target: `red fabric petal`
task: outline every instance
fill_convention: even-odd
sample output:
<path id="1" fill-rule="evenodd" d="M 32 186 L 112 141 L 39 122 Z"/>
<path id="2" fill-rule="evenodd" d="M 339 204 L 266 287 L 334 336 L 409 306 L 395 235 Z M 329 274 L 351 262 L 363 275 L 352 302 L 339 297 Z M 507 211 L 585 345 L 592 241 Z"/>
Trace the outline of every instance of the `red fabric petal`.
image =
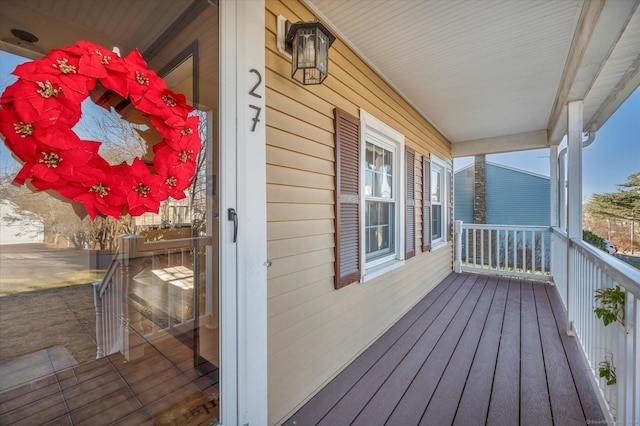
<path id="1" fill-rule="evenodd" d="M 147 68 L 147 65 L 137 48 L 135 49 L 124 58 L 128 68 L 127 77 L 129 96 L 132 103 L 137 107 L 141 99 L 150 89 L 157 90 L 161 90 L 166 88 L 166 84 L 162 78 L 158 77 L 154 71 Z"/>
<path id="2" fill-rule="evenodd" d="M 18 173 L 14 179 L 14 182 L 20 185 L 22 185 L 25 183 L 26 179 L 30 178 L 31 174 L 31 165 L 29 164 L 25 164 Z"/>

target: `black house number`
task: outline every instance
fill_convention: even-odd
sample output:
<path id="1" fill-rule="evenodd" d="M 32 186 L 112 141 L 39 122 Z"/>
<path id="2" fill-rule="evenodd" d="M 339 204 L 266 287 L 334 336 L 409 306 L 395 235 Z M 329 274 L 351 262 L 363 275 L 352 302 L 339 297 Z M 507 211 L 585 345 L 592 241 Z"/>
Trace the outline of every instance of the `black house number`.
<path id="1" fill-rule="evenodd" d="M 248 93 L 250 95 L 260 99 L 262 96 L 254 91 L 256 91 L 262 82 L 262 77 L 259 71 L 252 69 L 248 72 L 255 74 L 257 77 L 257 81 L 255 85 L 251 89 Z M 253 124 L 251 131 L 254 132 L 258 122 L 260 121 L 261 107 L 251 104 L 248 106 L 256 111 L 255 116 L 252 118 Z"/>

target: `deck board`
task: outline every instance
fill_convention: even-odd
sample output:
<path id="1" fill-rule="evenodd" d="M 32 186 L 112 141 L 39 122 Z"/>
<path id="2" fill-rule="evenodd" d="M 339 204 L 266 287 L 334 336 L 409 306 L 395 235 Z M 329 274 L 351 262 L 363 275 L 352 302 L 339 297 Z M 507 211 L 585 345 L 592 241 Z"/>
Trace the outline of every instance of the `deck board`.
<path id="1" fill-rule="evenodd" d="M 546 369 L 552 414 L 555 423 L 563 425 L 584 425 L 585 418 L 575 386 L 570 368 L 564 350 L 557 326 L 545 288 L 541 286 L 535 286 L 534 292 L 540 325 L 540 334 L 542 343 L 545 367 Z"/>
<path id="2" fill-rule="evenodd" d="M 522 359 L 528 360 L 522 363 L 521 375 L 520 406 L 520 417 L 523 425 L 552 425 L 553 423 L 550 407 L 547 380 L 544 364 L 538 319 L 532 283 L 524 282 L 521 288 L 522 311 L 521 316 L 521 349 Z"/>
<path id="3" fill-rule="evenodd" d="M 474 280 L 473 286 L 461 305 L 456 309 L 451 318 L 439 318 L 433 323 L 441 326 L 437 329 L 433 329 L 425 340 L 436 343 L 430 352 L 413 351 L 415 364 L 419 364 L 424 356 L 428 354 L 426 359 L 406 390 L 402 398 L 387 421 L 391 425 L 416 425 L 420 422 L 423 412 L 432 396 L 452 353 L 460 338 L 462 331 L 475 307 L 484 287 L 484 280 Z M 448 304 L 446 310 L 453 305 Z M 444 332 L 438 332 L 444 328 Z M 415 407 L 423 407 L 422 410 Z"/>
<path id="4" fill-rule="evenodd" d="M 414 348 L 418 342 L 422 342 L 416 350 L 424 352 L 432 349 L 428 346 L 436 344 L 422 338 L 427 330 L 431 328 L 441 329 L 445 323 L 451 320 L 455 314 L 457 308 L 463 301 L 469 291 L 469 287 L 459 286 L 455 294 L 449 299 L 449 303 L 445 305 L 434 304 L 430 307 L 374 365 L 324 417 L 318 424 L 323 425 L 333 425 L 343 422 L 347 423 L 351 422 L 372 397 L 367 390 L 380 388 L 380 384 L 385 382 L 399 365 L 405 367 L 396 372 L 395 380 L 402 382 L 404 375 L 404 368 L 417 370 L 421 365 L 414 366 L 412 357 L 405 360 L 408 351 Z M 414 372 L 407 377 L 409 381 L 415 376 Z"/>
<path id="5" fill-rule="evenodd" d="M 454 398 L 459 398 L 465 386 L 479 343 L 483 328 L 488 316 L 497 285 L 497 279 L 491 279 L 487 281 L 480 299 L 467 324 L 459 342 L 453 353 L 441 380 L 441 384 L 437 387 L 420 423 L 425 425 L 434 424 L 449 425 L 453 423 L 456 412 L 457 406 L 449 402 Z"/>
<path id="6" fill-rule="evenodd" d="M 441 297 L 448 299 L 455 293 L 456 286 L 452 285 L 456 279 L 464 280 L 464 277 L 458 277 L 450 275 L 397 322 L 379 339 L 342 372 L 340 380 L 333 380 L 298 411 L 297 415 L 310 424 L 317 424 L 326 413 L 330 411 L 346 394 L 376 363 L 417 321 L 421 319 L 426 310 L 430 308 L 433 303 Z"/>
<path id="7" fill-rule="evenodd" d="M 459 401 L 454 423 L 456 425 L 483 425 L 486 421 L 493 381 L 503 321 L 508 290 L 508 286 L 500 283 L 504 278 L 498 279 L 494 277 L 496 281 L 496 290 L 492 302 L 473 361 L 472 365 Z"/>
<path id="8" fill-rule="evenodd" d="M 404 317 L 288 419 L 285 425 L 423 425 L 442 424 L 477 425 L 489 424 L 504 425 L 518 424 L 555 425 L 585 424 L 587 419 L 600 421 L 604 419 L 575 340 L 566 334 L 566 316 L 555 287 L 546 284 L 507 278 L 490 277 L 467 274 L 452 274 L 421 301 Z"/>
<path id="9" fill-rule="evenodd" d="M 586 368 L 586 361 L 583 356 L 576 340 L 564 332 L 567 328 L 566 312 L 563 307 L 562 302 L 558 293 L 553 286 L 546 287 L 548 297 L 553 310 L 554 316 L 568 361 L 571 369 L 585 417 L 592 424 L 604 424 L 606 421 L 600 406 L 597 396 L 594 392 L 590 392 L 591 388 L 591 383 L 588 375 L 582 374 Z"/>
<path id="10" fill-rule="evenodd" d="M 374 397 L 369 400 L 365 408 L 359 415 L 355 424 L 362 425 L 369 425 L 378 421 L 382 421 L 390 416 L 403 395 L 398 390 L 407 389 L 410 385 L 418 370 L 421 368 L 424 361 L 424 355 L 433 351 L 437 342 L 430 330 L 437 329 L 438 325 L 431 316 L 435 312 L 426 312 L 425 316 L 431 322 L 431 326 L 421 335 L 419 340 L 410 348 L 405 349 L 406 354 L 404 358 Z M 451 318 L 455 318 L 455 312 L 448 313 L 441 310 L 442 317 L 436 318 L 441 321 L 447 321 Z M 466 298 L 459 301 L 463 302 L 467 298 L 469 293 L 457 293 L 455 297 Z"/>
<path id="11" fill-rule="evenodd" d="M 513 285 L 510 282 L 503 322 L 497 361 L 487 420 L 488 425 L 504 425 L 519 424 L 520 384 L 520 328 L 521 294 L 519 285 Z"/>

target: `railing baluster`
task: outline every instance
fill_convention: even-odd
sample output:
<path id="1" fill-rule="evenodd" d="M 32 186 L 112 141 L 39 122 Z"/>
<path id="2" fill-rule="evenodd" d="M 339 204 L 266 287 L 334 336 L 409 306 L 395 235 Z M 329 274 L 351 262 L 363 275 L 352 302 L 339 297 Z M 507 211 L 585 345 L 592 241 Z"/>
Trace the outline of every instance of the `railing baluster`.
<path id="1" fill-rule="evenodd" d="M 513 244 L 512 248 L 513 262 L 512 269 L 514 272 L 517 271 L 517 235 L 518 231 L 516 230 L 512 230 L 513 236 Z"/>
<path id="2" fill-rule="evenodd" d="M 537 265 L 536 264 L 536 238 L 537 234 L 534 230 L 531 233 L 531 264 L 531 268 L 533 274 L 534 272 L 535 274 Z"/>
<path id="3" fill-rule="evenodd" d="M 540 234 L 541 238 L 540 237 L 541 245 L 541 273 L 544 274 L 547 272 L 546 269 L 546 238 L 545 234 L 541 232 Z M 551 244 L 551 238 L 549 238 L 549 244 Z"/>
<path id="4" fill-rule="evenodd" d="M 497 236 L 497 244 L 496 253 L 497 257 L 496 262 L 496 269 L 500 269 L 500 264 L 501 254 L 502 254 L 500 245 L 502 240 L 501 239 L 501 234 L 500 229 L 496 230 Z"/>
<path id="5" fill-rule="evenodd" d="M 472 264 L 474 268 L 477 267 L 476 253 L 477 249 L 476 236 L 476 229 L 473 229 L 472 239 L 473 243 L 473 253 Z"/>
<path id="6" fill-rule="evenodd" d="M 522 244 L 521 257 L 521 262 L 522 268 L 524 273 L 527 273 L 527 261 L 526 257 L 527 245 L 526 231 L 521 231 Z"/>
<path id="7" fill-rule="evenodd" d="M 503 261 L 504 263 L 503 268 L 505 271 L 508 270 L 510 264 L 509 261 L 509 232 L 508 230 L 504 230 L 504 257 Z"/>
<path id="8" fill-rule="evenodd" d="M 488 264 L 489 270 L 493 268 L 492 262 L 493 264 L 492 253 L 492 243 L 493 229 L 489 229 L 488 232 L 488 252 L 489 250 L 488 259 Z"/>
<path id="9" fill-rule="evenodd" d="M 465 237 L 465 263 L 467 267 L 469 264 L 469 231 L 467 230 L 464 231 Z"/>
<path id="10" fill-rule="evenodd" d="M 480 236 L 480 266 L 479 266 L 481 269 L 485 267 L 484 264 L 485 264 L 484 251 L 484 230 L 479 230 Z"/>

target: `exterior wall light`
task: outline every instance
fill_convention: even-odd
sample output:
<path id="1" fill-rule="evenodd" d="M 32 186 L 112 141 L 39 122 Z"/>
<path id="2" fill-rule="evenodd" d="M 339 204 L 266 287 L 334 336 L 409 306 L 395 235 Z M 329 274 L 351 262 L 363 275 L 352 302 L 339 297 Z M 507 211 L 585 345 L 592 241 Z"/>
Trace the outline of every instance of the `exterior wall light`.
<path id="1" fill-rule="evenodd" d="M 291 77 L 304 85 L 310 85 L 321 84 L 326 78 L 328 74 L 328 51 L 331 44 L 335 41 L 335 37 L 324 25 L 317 21 L 311 22 L 300 22 L 291 24 L 287 21 L 286 25 L 288 28 L 286 32 L 285 45 L 287 49 L 291 47 L 292 63 Z"/>

